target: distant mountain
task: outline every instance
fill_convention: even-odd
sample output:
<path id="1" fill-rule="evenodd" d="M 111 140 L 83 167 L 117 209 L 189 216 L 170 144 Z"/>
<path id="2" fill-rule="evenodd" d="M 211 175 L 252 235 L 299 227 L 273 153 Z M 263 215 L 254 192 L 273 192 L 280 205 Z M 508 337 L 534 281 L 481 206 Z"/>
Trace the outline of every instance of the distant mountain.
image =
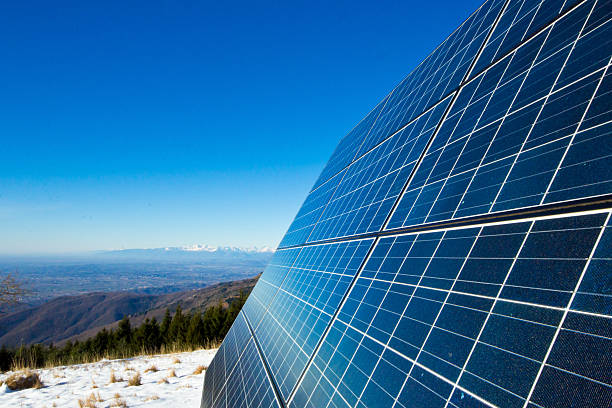
<path id="1" fill-rule="evenodd" d="M 104 327 L 113 327 L 125 315 L 130 315 L 133 324 L 137 325 L 146 318 L 156 317 L 160 321 L 168 307 L 173 311 L 180 302 L 182 310 L 204 309 L 219 302 L 227 303 L 238 297 L 241 291 L 249 292 L 256 283 L 257 278 L 221 283 L 199 289 L 158 295 L 127 292 L 97 292 L 74 296 L 62 296 L 35 307 L 0 316 L 0 345 L 14 346 L 19 344 L 42 343 L 62 343 L 68 340 L 82 340 L 94 335 Z"/>
<path id="2" fill-rule="evenodd" d="M 269 247 L 245 247 L 197 245 L 192 246 L 137 249 L 126 249 L 96 252 L 96 255 L 107 259 L 126 260 L 148 260 L 183 261 L 187 260 L 192 261 L 198 260 L 205 261 L 211 261 L 218 260 L 222 261 L 248 259 L 256 259 L 269 260 L 274 253 L 274 249 Z"/>

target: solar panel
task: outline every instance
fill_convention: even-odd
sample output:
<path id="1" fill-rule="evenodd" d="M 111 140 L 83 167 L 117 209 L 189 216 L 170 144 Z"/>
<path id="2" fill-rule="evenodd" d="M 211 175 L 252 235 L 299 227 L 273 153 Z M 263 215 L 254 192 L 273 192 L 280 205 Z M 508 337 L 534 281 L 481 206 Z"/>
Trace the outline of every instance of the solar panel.
<path id="1" fill-rule="evenodd" d="M 612 29 L 612 2 L 603 0 L 488 0 L 441 44 L 342 139 L 306 199 L 208 369 L 202 396 L 202 407 L 563 407 L 612 407 Z"/>

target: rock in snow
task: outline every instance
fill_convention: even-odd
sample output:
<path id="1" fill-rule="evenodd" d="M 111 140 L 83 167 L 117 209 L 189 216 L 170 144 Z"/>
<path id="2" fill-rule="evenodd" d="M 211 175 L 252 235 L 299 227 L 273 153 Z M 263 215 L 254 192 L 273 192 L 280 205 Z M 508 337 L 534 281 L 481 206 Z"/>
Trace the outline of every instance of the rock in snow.
<path id="1" fill-rule="evenodd" d="M 121 400 L 129 407 L 168 407 L 195 408 L 199 407 L 204 376 L 206 371 L 195 375 L 199 366 L 208 367 L 217 349 L 190 352 L 138 357 L 116 360 L 103 360 L 95 363 L 66 366 L 35 370 L 39 375 L 44 385 L 42 389 L 28 389 L 20 391 L 12 391 L 4 385 L 0 386 L 0 407 L 79 407 L 79 399 L 83 403 L 94 394 L 95 406 L 101 408 L 121 406 Z M 128 381 L 138 373 L 141 378 L 139 386 L 129 386 Z M 7 372 L 0 375 L 0 382 L 13 373 Z M 119 381 L 111 383 L 111 371 Z"/>

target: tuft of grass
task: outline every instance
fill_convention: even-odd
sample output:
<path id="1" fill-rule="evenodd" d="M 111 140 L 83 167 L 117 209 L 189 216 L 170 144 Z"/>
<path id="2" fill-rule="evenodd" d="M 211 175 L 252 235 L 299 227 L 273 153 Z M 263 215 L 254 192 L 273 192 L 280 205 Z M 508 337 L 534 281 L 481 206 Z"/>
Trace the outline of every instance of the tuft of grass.
<path id="1" fill-rule="evenodd" d="M 118 382 L 122 382 L 123 380 L 123 378 L 116 376 L 116 375 L 114 371 L 115 370 L 111 370 L 109 382 L 110 384 Z"/>
<path id="2" fill-rule="evenodd" d="M 168 376 L 167 376 L 168 378 L 173 377 L 177 377 L 176 373 L 174 369 L 170 369 Z"/>
<path id="3" fill-rule="evenodd" d="M 193 373 L 193 375 L 198 375 L 200 374 L 208 368 L 201 365 L 199 365 L 195 370 Z"/>
<path id="4" fill-rule="evenodd" d="M 36 372 L 31 372 L 27 369 L 21 373 L 15 373 L 11 375 L 4 381 L 9 389 L 15 391 L 27 389 L 39 389 L 44 386 L 39 376 Z"/>
<path id="5" fill-rule="evenodd" d="M 145 370 L 145 373 L 151 372 L 155 372 L 159 371 L 157 367 L 154 365 L 151 366 Z"/>
<path id="6" fill-rule="evenodd" d="M 99 402 L 103 402 L 103 399 L 101 398 L 99 392 L 97 395 L 93 393 L 91 393 L 87 398 L 83 399 L 79 399 L 78 402 L 79 408 L 97 408 L 97 403 Z"/>
<path id="7" fill-rule="evenodd" d="M 122 399 L 120 394 L 116 393 L 114 396 L 114 400 L 110 403 L 109 407 L 115 408 L 125 408 L 127 407 L 127 403 Z"/>
<path id="8" fill-rule="evenodd" d="M 181 362 L 181 361 L 178 357 L 174 357 L 173 362 L 172 360 L 173 364 L 180 364 Z"/>
<path id="9" fill-rule="evenodd" d="M 156 383 L 161 384 L 167 384 L 169 383 L 167 379 L 168 378 L 163 378 L 161 379 Z"/>
<path id="10" fill-rule="evenodd" d="M 141 384 L 141 376 L 139 372 L 136 372 L 128 381 L 128 386 L 140 386 Z"/>
<path id="11" fill-rule="evenodd" d="M 160 398 L 160 397 L 156 395 L 151 395 L 153 396 L 148 397 L 143 401 L 147 402 L 150 401 L 159 400 Z"/>

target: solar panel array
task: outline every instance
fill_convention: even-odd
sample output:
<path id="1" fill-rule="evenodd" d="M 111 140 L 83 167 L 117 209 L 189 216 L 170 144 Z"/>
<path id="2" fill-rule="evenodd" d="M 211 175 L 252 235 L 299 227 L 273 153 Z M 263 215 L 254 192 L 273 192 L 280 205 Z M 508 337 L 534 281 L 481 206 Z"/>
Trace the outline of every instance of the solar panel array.
<path id="1" fill-rule="evenodd" d="M 341 140 L 207 370 L 201 407 L 608 407 L 612 406 L 612 6 L 610 0 L 488 0 L 438 47 Z"/>

